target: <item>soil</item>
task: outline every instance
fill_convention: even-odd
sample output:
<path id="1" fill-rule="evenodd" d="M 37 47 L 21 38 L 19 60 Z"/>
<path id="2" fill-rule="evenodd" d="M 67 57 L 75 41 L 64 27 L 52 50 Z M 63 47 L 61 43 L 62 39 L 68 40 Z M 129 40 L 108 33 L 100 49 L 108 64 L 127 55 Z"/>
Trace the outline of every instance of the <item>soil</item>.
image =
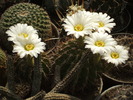
<path id="1" fill-rule="evenodd" d="M 101 98 L 98 100 L 133 100 L 133 86 L 129 85 L 118 85 L 114 86 L 106 90 L 106 91 L 101 94 Z"/>

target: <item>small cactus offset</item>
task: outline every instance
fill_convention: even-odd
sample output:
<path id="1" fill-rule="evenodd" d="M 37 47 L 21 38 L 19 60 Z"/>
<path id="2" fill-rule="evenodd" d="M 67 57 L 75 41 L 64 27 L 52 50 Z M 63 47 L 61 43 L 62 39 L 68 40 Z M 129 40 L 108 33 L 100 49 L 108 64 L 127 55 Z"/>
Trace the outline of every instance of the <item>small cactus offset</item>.
<path id="1" fill-rule="evenodd" d="M 15 5 L 14 5 L 9 8 L 3 13 L 1 17 L 0 24 L 1 30 L 5 32 L 5 31 L 9 29 L 9 27 L 14 25 L 18 23 L 20 23 L 25 24 L 25 23 L 32 26 L 37 30 L 38 30 L 39 35 L 43 36 L 44 37 L 49 37 L 51 34 L 51 30 L 52 32 L 51 28 L 50 19 L 47 13 L 44 9 L 39 6 L 35 4 L 27 3 L 20 3 Z"/>
<path id="2" fill-rule="evenodd" d="M 7 58 L 5 53 L 0 47 L 0 68 L 6 68 L 6 62 Z"/>
<path id="3" fill-rule="evenodd" d="M 88 8 L 92 11 L 95 11 L 102 12 L 106 13 L 113 17 L 119 16 L 119 13 L 120 15 L 123 11 L 126 5 L 126 1 L 124 0 L 90 0 L 89 2 L 90 4 L 89 5 L 90 7 Z"/>

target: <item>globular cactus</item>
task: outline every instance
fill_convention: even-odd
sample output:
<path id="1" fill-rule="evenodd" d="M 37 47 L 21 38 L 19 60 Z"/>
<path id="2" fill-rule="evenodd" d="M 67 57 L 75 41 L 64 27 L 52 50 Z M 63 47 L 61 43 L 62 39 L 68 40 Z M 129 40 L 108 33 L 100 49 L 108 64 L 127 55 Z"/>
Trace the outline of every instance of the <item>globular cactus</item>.
<path id="1" fill-rule="evenodd" d="M 6 54 L 0 47 L 0 68 L 6 68 L 6 61 L 7 59 Z"/>
<path id="2" fill-rule="evenodd" d="M 7 42 L 7 35 L 5 33 L 9 28 L 9 27 L 13 26 L 18 23 L 27 24 L 31 26 L 37 30 L 39 34 L 39 36 L 46 39 L 46 38 L 53 37 L 51 36 L 52 34 L 52 28 L 50 19 L 47 13 L 44 9 L 39 6 L 35 4 L 27 3 L 18 3 L 20 4 L 16 4 L 8 8 L 2 15 L 0 21 L 0 32 L 1 30 L 0 37 L 1 42 L 2 40 L 1 44 L 3 48 L 7 49 L 7 51 L 11 52 L 12 48 L 12 46 L 11 42 Z"/>
<path id="3" fill-rule="evenodd" d="M 51 34 L 51 26 L 50 22 L 51 22 L 49 17 L 47 13 L 44 9 L 37 5 L 29 3 L 20 3 L 15 5 L 14 5 L 7 9 L 2 15 L 0 20 L 0 24 L 1 30 L 5 32 L 5 31 L 9 29 L 9 27 L 14 25 L 18 23 L 22 23 L 25 24 L 25 23 L 32 26 L 37 30 L 38 30 L 39 35 L 45 36 L 43 37 L 50 36 Z"/>
<path id="4" fill-rule="evenodd" d="M 119 16 L 123 11 L 126 6 L 126 1 L 124 0 L 90 0 L 89 3 L 89 10 L 93 11 L 102 12 L 106 13 L 113 17 Z"/>
<path id="5" fill-rule="evenodd" d="M 71 81 L 67 84 L 68 83 L 63 83 L 67 85 L 68 85 L 63 91 L 72 95 L 81 96 L 81 95 L 77 93 L 81 93 L 85 95 L 83 96 L 87 98 L 88 98 L 86 94 L 84 94 L 86 90 L 87 93 L 92 93 L 92 94 L 97 91 L 98 93 L 98 90 L 94 84 L 94 83 L 97 79 L 98 78 L 97 73 L 98 75 L 99 67 L 100 65 L 97 66 L 93 65 L 93 62 L 96 60 L 94 56 L 91 52 L 90 50 L 84 48 L 84 44 L 80 43 L 79 45 L 78 42 L 79 41 L 71 39 L 73 40 L 71 40 L 63 44 L 60 49 L 57 49 L 60 51 L 57 51 L 53 58 L 55 62 L 53 65 L 54 69 L 55 68 L 54 72 L 55 74 L 55 78 L 54 83 L 56 84 L 66 77 L 66 75 L 70 76 L 70 77 L 68 77 Z M 86 61 L 81 62 L 80 69 L 79 67 L 78 71 L 74 71 L 73 73 L 75 72 L 74 76 L 71 78 L 70 78 L 72 76 L 67 74 L 69 74 L 69 73 L 73 68 L 80 60 L 83 55 L 87 50 L 89 53 L 89 55 L 84 60 Z M 94 99 L 94 95 L 92 96 L 89 97 Z M 53 88 L 52 92 L 55 92 Z M 66 79 L 67 81 L 67 78 Z"/>
<path id="6" fill-rule="evenodd" d="M 73 96 L 65 94 L 57 93 L 49 93 L 45 95 L 43 99 L 46 100 L 81 100 Z"/>

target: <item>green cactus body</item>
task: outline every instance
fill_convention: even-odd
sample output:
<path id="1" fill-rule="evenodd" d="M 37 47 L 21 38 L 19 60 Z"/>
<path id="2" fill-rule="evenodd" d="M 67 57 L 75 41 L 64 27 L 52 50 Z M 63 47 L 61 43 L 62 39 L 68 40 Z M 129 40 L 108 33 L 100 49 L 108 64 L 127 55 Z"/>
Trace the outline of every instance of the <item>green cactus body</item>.
<path id="1" fill-rule="evenodd" d="M 2 47 L 6 49 L 8 52 L 9 53 L 11 52 L 13 47 L 11 42 L 7 41 L 7 35 L 5 33 L 9 28 L 10 27 L 18 23 L 27 24 L 34 27 L 38 32 L 40 37 L 44 39 L 51 37 L 52 37 L 52 28 L 50 19 L 47 13 L 44 9 L 39 6 L 35 4 L 27 3 L 21 3 L 14 5 L 8 8 L 2 15 L 0 21 L 0 32 L 1 30 L 0 37 Z"/>
<path id="2" fill-rule="evenodd" d="M 46 11 L 42 8 L 37 5 L 29 3 L 20 3 L 15 5 L 14 5 L 9 8 L 2 14 L 0 22 L 1 24 L 0 23 L 1 28 L 4 32 L 9 29 L 9 27 L 14 25 L 18 23 L 22 23 L 25 24 L 25 23 L 32 26 L 37 30 L 38 30 L 38 32 L 39 34 L 45 36 L 43 37 L 50 36 L 51 32 L 51 28 L 50 19 Z"/>
<path id="3" fill-rule="evenodd" d="M 97 77 L 98 66 L 93 65 L 92 63 L 95 58 L 93 54 L 90 51 L 90 54 L 88 58 L 86 59 L 85 63 L 83 63 L 81 64 L 82 68 L 79 70 L 73 78 L 71 82 L 70 83 L 69 85 L 68 83 L 68 87 L 64 89 L 64 92 L 69 93 L 71 93 L 71 95 L 79 96 L 82 91 L 83 95 L 85 92 L 86 91 L 90 91 L 94 93 L 93 89 L 95 88 L 93 81 L 94 82 Z M 58 67 L 60 68 L 60 79 L 62 80 L 65 76 L 78 62 L 85 51 L 87 50 L 89 50 L 84 48 L 84 44 L 82 45 L 81 45 L 78 43 L 79 41 L 72 40 L 70 41 L 65 44 L 63 44 L 63 45 L 59 50 L 59 51 L 55 57 L 56 58 L 55 63 L 53 66 L 55 67 Z M 56 77 L 58 73 L 57 74 L 55 73 L 55 78 Z M 85 93 L 84 97 L 86 95 L 87 97 L 88 93 L 87 96 Z M 55 71 L 56 73 L 56 68 L 55 69 Z M 90 88 L 93 87 L 94 87 L 94 88 Z"/>
<path id="4" fill-rule="evenodd" d="M 119 14 L 123 12 L 123 10 L 125 7 L 126 6 L 126 2 L 123 0 L 90 0 L 89 4 L 90 2 L 90 8 L 89 6 L 90 10 L 94 11 L 103 12 L 108 14 L 113 17 L 119 16 Z"/>
<path id="5" fill-rule="evenodd" d="M 6 68 L 6 60 L 7 60 L 5 52 L 0 48 L 0 68 Z"/>

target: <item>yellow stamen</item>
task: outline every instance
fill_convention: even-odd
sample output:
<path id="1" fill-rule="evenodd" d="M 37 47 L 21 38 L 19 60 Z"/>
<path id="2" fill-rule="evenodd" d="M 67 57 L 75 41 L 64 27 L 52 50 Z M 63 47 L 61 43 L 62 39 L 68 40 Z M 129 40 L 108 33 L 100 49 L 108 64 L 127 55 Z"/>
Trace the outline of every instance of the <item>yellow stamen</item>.
<path id="1" fill-rule="evenodd" d="M 34 47 L 34 44 L 27 44 L 24 46 L 25 50 L 29 51 L 34 49 L 35 45 Z"/>
<path id="2" fill-rule="evenodd" d="M 99 27 L 103 27 L 104 25 L 104 23 L 102 22 L 98 22 L 99 24 L 98 28 Z"/>
<path id="3" fill-rule="evenodd" d="M 80 24 L 77 24 L 74 28 L 75 31 L 82 31 L 84 28 L 84 26 Z"/>
<path id="4" fill-rule="evenodd" d="M 22 36 L 25 38 L 28 37 L 28 34 L 26 33 L 21 33 L 17 35 Z"/>
<path id="5" fill-rule="evenodd" d="M 95 42 L 95 45 L 99 47 L 104 47 L 105 45 L 105 43 L 103 41 L 99 40 Z"/>
<path id="6" fill-rule="evenodd" d="M 111 55 L 112 58 L 115 59 L 119 58 L 119 53 L 115 52 L 112 52 Z"/>

